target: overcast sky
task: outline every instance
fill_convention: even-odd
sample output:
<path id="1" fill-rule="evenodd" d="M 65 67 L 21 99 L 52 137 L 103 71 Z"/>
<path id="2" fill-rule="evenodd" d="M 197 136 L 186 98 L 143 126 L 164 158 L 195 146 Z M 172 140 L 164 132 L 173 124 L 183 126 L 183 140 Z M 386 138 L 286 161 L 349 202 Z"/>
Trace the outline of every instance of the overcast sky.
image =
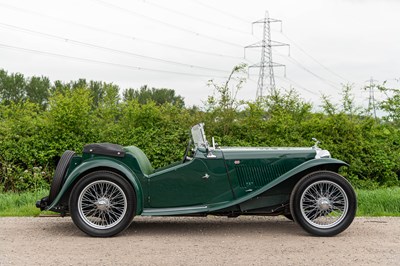
<path id="1" fill-rule="evenodd" d="M 286 76 L 283 68 L 274 69 L 277 88 L 295 88 L 303 98 L 317 106 L 322 94 L 331 95 L 332 99 L 339 102 L 342 83 L 353 84 L 358 102 L 368 103 L 368 93 L 361 90 L 372 76 L 378 84 L 386 80 L 389 87 L 400 87 L 400 1 L 391 0 L 282 0 L 278 1 L 260 0 L 235 1 L 223 0 L 204 1 L 198 0 L 71 0 L 67 1 L 23 0 L 8 1 L 0 0 L 0 67 L 12 73 L 19 72 L 27 76 L 38 75 L 48 76 L 52 81 L 59 80 L 68 81 L 82 78 L 116 83 L 123 88 L 138 88 L 143 85 L 160 88 L 171 88 L 184 97 L 188 105 L 201 105 L 213 89 L 207 86 L 207 81 L 212 78 L 218 83 L 224 81 L 234 66 L 242 62 L 250 65 L 259 63 L 261 50 L 255 48 L 246 50 L 246 58 L 244 58 L 244 47 L 260 41 L 262 37 L 262 24 L 257 24 L 252 28 L 252 22 L 262 19 L 268 10 L 270 18 L 282 20 L 282 31 L 279 23 L 271 24 L 273 40 L 290 44 L 290 57 L 288 47 L 275 47 L 273 51 L 273 61 L 286 65 Z M 239 94 L 239 99 L 255 99 L 258 76 L 258 69 L 252 68 L 247 82 Z"/>

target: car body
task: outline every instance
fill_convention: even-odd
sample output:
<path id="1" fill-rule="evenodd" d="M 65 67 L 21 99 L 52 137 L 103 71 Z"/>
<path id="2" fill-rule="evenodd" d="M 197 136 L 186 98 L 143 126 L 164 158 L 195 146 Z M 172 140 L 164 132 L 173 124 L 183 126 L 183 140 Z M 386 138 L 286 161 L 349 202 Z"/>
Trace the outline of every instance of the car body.
<path id="1" fill-rule="evenodd" d="M 134 146 L 124 147 L 115 144 L 103 143 L 85 145 L 81 156 L 66 150 L 58 163 L 48 197 L 43 198 L 36 203 L 37 208 L 71 215 L 74 222 L 82 231 L 92 236 L 106 237 L 116 235 L 129 226 L 134 216 L 195 216 L 218 215 L 233 217 L 241 215 L 283 215 L 297 222 L 309 233 L 322 236 L 331 236 L 340 233 L 350 225 L 355 215 L 357 203 L 355 193 L 349 182 L 337 173 L 340 167 L 348 165 L 344 162 L 330 157 L 330 153 L 319 148 L 317 142 L 314 147 L 304 148 L 235 147 L 220 147 L 213 142 L 210 146 L 204 132 L 204 124 L 198 124 L 191 128 L 191 136 L 183 160 L 159 169 L 153 169 L 147 157 L 139 148 Z"/>

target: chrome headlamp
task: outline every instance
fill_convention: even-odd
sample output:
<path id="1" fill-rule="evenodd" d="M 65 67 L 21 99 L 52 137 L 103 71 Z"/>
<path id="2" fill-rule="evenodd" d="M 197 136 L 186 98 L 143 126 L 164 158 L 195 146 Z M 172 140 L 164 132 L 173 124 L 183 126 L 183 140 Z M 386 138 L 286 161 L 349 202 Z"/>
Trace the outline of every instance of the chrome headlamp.
<path id="1" fill-rule="evenodd" d="M 328 150 L 316 149 L 316 154 L 315 159 L 326 158 L 331 158 L 331 155 L 329 151 Z"/>

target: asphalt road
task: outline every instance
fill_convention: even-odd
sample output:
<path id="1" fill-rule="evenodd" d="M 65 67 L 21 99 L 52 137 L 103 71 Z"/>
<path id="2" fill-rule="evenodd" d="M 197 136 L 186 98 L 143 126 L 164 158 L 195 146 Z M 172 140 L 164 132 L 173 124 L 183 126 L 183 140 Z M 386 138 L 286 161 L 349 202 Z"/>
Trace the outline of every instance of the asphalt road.
<path id="1" fill-rule="evenodd" d="M 96 238 L 88 237 L 76 228 L 70 217 L 13 218 L 0 218 L 0 265 L 400 265 L 400 218 L 356 218 L 352 225 L 340 235 L 327 238 L 310 236 L 294 223 L 282 217 L 246 217 L 232 218 L 218 217 L 196 218 L 154 218 L 136 217 L 130 227 L 115 238 Z"/>

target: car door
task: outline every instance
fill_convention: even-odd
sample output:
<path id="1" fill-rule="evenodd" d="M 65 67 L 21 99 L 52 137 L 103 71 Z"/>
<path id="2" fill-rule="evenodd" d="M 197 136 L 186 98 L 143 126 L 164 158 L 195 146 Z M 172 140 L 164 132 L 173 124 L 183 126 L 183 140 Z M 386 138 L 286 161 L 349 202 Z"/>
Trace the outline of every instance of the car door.
<path id="1" fill-rule="evenodd" d="M 149 192 L 148 203 L 153 208 L 183 207 L 188 206 L 204 205 L 232 200 L 233 196 L 222 154 L 218 156 L 208 159 L 206 155 L 202 156 L 197 156 L 192 160 L 162 171 L 152 174 L 149 178 Z"/>

